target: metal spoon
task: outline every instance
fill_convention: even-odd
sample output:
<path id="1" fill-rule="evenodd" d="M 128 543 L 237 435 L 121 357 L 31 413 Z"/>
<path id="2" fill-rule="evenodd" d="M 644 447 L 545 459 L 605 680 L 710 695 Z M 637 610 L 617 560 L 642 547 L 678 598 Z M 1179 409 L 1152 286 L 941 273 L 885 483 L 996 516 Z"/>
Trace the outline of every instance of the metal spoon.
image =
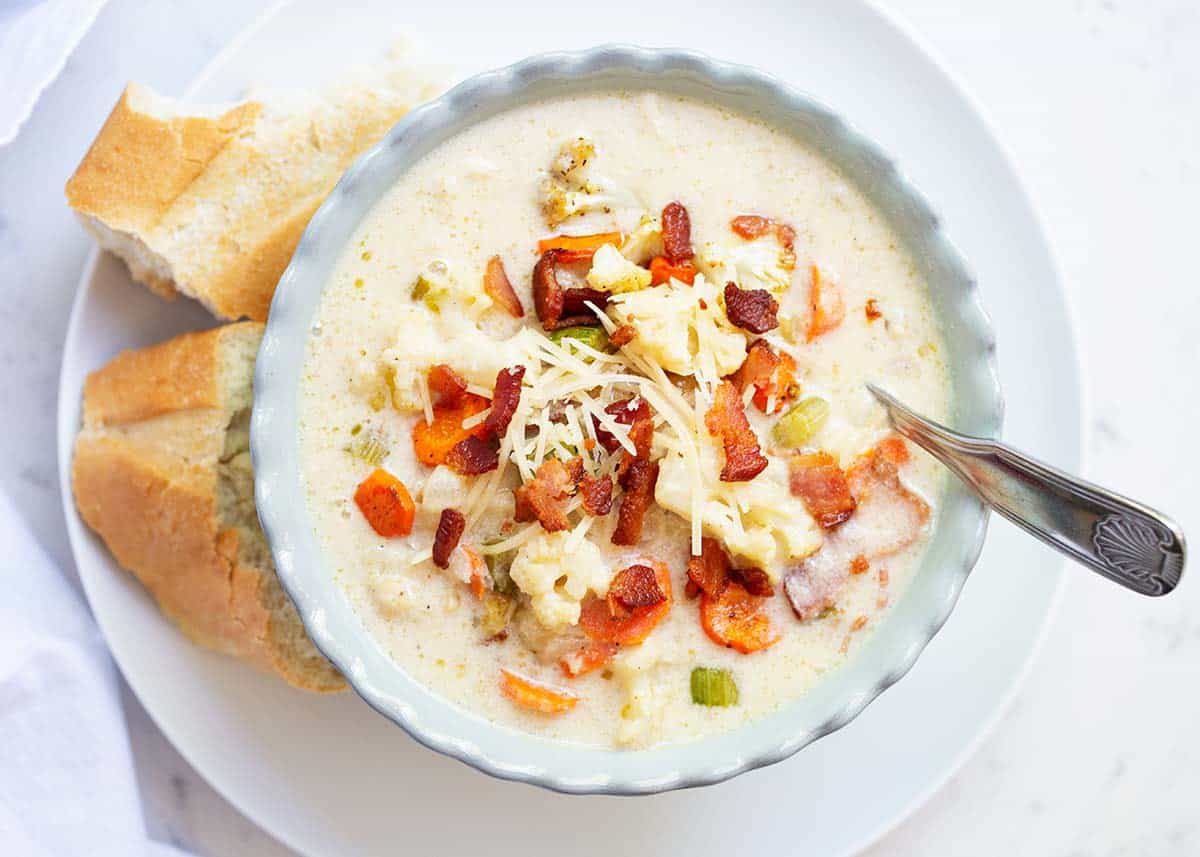
<path id="1" fill-rule="evenodd" d="M 885 407 L 897 431 L 932 454 L 957 475 L 985 504 L 1039 539 L 1109 579 L 1143 595 L 1162 596 L 1175 588 L 1183 572 L 1186 550 L 1183 532 L 1174 521 L 1152 509 L 1040 462 L 996 441 L 961 435 L 917 414 L 875 385 L 866 386 Z"/>

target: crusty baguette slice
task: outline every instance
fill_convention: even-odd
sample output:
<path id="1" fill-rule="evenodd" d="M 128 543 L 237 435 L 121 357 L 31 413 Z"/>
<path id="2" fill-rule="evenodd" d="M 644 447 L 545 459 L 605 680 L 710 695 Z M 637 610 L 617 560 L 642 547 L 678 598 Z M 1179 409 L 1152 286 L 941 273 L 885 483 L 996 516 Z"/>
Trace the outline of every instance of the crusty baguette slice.
<path id="1" fill-rule="evenodd" d="M 355 158 L 380 139 L 411 105 L 433 93 L 397 64 L 389 64 L 340 87 L 326 96 L 281 96 L 229 106 L 191 107 L 130 83 L 65 188 L 68 201 L 100 244 L 126 261 L 133 277 L 167 298 L 177 291 L 199 300 L 219 318 L 265 320 L 276 284 L 311 216 Z"/>
<path id="2" fill-rule="evenodd" d="M 89 377 L 84 388 L 84 424 L 76 442 L 72 471 L 73 491 L 82 518 L 100 535 L 121 565 L 133 572 L 155 598 L 162 610 L 197 643 L 247 660 L 276 673 L 297 687 L 324 692 L 344 689 L 344 679 L 309 641 L 295 608 L 280 585 L 256 515 L 248 442 L 248 425 L 253 367 L 263 325 L 246 322 L 181 336 L 149 348 L 124 352 Z"/>

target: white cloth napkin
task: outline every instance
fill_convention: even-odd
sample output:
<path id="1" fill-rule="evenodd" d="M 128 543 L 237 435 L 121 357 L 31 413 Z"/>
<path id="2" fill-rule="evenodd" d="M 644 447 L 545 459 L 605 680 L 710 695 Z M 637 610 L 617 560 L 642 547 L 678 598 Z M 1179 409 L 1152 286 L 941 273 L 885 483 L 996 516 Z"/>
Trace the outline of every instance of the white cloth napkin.
<path id="1" fill-rule="evenodd" d="M 72 51 L 89 28 L 106 0 L 0 0 L 0 147 L 14 139 L 21 125 L 31 112 L 40 94 L 59 74 Z"/>
<path id="2" fill-rule="evenodd" d="M 0 600 L 0 854 L 16 857 L 127 857 L 131 855 L 180 856 L 181 851 L 147 839 L 137 790 L 114 666 L 99 632 L 83 601 L 33 538 L 9 498 L 0 493 L 0 544 L 3 548 L 4 593 Z"/>

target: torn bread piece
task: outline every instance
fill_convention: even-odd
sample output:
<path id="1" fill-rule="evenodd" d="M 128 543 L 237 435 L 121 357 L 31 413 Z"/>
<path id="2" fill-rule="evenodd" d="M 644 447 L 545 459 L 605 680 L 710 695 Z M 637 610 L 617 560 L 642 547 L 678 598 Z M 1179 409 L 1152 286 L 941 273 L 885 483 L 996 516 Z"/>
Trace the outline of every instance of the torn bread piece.
<path id="1" fill-rule="evenodd" d="M 133 277 L 166 298 L 179 292 L 198 300 L 220 319 L 265 321 L 275 287 L 312 215 L 354 159 L 380 139 L 413 106 L 435 91 L 393 62 L 323 95 L 280 94 L 229 105 L 196 108 L 133 83 L 129 84 L 65 188 L 68 201 L 101 246 L 125 260 Z"/>
<path id="2" fill-rule="evenodd" d="M 121 565 L 130 570 L 156 599 L 161 610 L 199 644 L 244 659 L 276 673 L 296 687 L 323 693 L 344 689 L 344 679 L 309 640 L 295 608 L 278 581 L 255 510 L 248 430 L 253 369 L 263 325 L 245 322 L 180 336 L 149 348 L 123 352 L 87 379 L 84 391 L 84 424 L 76 442 L 71 478 L 76 502 L 83 520 L 98 533 Z"/>

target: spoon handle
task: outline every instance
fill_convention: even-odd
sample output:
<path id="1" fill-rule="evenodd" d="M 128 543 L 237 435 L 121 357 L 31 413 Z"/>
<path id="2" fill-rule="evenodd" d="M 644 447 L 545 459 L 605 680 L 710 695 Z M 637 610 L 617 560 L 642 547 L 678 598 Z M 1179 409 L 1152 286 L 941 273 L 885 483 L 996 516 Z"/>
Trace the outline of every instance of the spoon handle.
<path id="1" fill-rule="evenodd" d="M 868 387 L 886 408 L 897 431 L 938 458 L 994 510 L 1044 542 L 1117 583 L 1143 595 L 1160 596 L 1174 590 L 1183 572 L 1186 551 L 1184 536 L 1176 522 L 1150 508 L 1044 464 L 997 441 L 965 436 L 918 415 L 887 393 L 869 383 Z"/>

